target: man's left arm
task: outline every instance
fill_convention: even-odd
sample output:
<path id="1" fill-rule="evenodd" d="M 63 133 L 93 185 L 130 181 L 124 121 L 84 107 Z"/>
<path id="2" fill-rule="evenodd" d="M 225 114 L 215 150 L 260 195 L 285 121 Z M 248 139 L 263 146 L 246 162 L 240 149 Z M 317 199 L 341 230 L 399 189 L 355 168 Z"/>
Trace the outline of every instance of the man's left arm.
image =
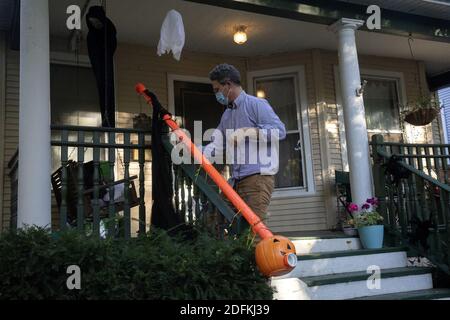
<path id="1" fill-rule="evenodd" d="M 263 140 L 267 140 L 267 138 L 270 134 L 271 130 L 278 130 L 278 139 L 283 140 L 286 136 L 286 131 L 285 126 L 268 102 L 265 100 L 260 100 L 252 106 L 253 110 L 252 110 L 256 116 L 256 123 L 258 130 L 262 136 Z"/>

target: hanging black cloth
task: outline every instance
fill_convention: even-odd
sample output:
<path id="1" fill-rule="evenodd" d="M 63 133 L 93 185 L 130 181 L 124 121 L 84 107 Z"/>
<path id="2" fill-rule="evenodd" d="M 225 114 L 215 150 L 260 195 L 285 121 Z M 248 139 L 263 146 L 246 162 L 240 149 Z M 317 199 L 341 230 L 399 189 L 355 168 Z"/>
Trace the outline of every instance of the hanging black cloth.
<path id="1" fill-rule="evenodd" d="M 89 29 L 87 37 L 88 52 L 92 67 L 95 74 L 99 94 L 101 117 L 102 115 L 102 127 L 115 127 L 115 105 L 114 82 L 114 78 L 113 57 L 117 46 L 116 29 L 111 20 L 107 18 L 103 7 L 99 6 L 91 6 L 86 16 L 86 22 Z"/>
<path id="2" fill-rule="evenodd" d="M 165 114 L 170 114 L 160 103 L 155 94 L 146 90 L 147 95 L 151 97 L 153 106 L 152 125 L 152 197 L 153 201 L 151 222 L 153 226 L 166 230 L 170 229 L 183 223 L 183 220 L 175 211 L 172 200 L 173 196 L 171 165 L 171 160 L 170 155 L 164 150 L 162 139 L 162 135 L 168 132 L 168 128 L 162 119 Z"/>

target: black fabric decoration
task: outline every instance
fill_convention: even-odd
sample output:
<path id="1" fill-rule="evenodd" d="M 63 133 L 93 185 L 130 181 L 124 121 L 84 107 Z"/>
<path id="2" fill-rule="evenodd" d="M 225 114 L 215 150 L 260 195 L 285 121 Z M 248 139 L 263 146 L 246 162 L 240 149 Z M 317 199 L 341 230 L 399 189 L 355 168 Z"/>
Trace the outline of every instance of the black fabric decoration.
<path id="1" fill-rule="evenodd" d="M 155 94 L 147 90 L 146 94 L 151 97 L 153 106 L 152 129 L 152 197 L 153 201 L 151 222 L 153 226 L 166 230 L 170 229 L 183 223 L 183 220 L 175 211 L 172 200 L 173 196 L 171 165 L 171 160 L 170 156 L 164 149 L 161 136 L 167 132 L 167 127 L 162 119 L 165 114 L 171 114 L 163 107 L 162 107 Z"/>
<path id="2" fill-rule="evenodd" d="M 113 61 L 113 57 L 117 46 L 116 29 L 111 20 L 107 18 L 103 7 L 99 6 L 91 6 L 86 16 L 86 20 L 89 31 L 87 37 L 88 52 L 92 67 L 95 74 L 99 94 L 101 117 L 102 115 L 102 127 L 115 127 L 115 113 L 114 74 Z"/>
<path id="3" fill-rule="evenodd" d="M 391 184 L 392 183 L 397 185 L 398 186 L 401 180 L 404 179 L 408 179 L 410 175 L 410 171 L 399 164 L 402 160 L 401 158 L 395 155 L 392 155 L 389 159 L 386 164 L 382 165 L 385 167 L 385 173 L 390 175 Z"/>
<path id="4" fill-rule="evenodd" d="M 414 215 L 411 220 L 412 231 L 410 235 L 410 242 L 413 244 L 420 244 L 424 250 L 426 252 L 429 248 L 428 242 L 428 238 L 430 233 L 430 228 L 434 228 L 436 227 L 429 219 L 427 220 L 423 220 L 419 219 L 416 215 Z"/>

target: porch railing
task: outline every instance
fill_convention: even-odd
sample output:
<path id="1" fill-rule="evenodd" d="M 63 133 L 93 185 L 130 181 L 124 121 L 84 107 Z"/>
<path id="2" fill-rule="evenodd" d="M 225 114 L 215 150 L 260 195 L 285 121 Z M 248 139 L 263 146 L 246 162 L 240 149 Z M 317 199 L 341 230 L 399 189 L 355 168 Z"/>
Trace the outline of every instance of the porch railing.
<path id="1" fill-rule="evenodd" d="M 229 204 L 222 197 L 217 186 L 209 177 L 199 164 L 183 164 L 176 165 L 172 163 L 174 195 L 173 200 L 176 212 L 188 223 L 202 223 L 210 227 L 214 225 L 219 236 L 223 236 L 225 230 L 231 233 L 239 233 L 243 225 L 243 221 L 241 216 L 236 214 Z M 163 141 L 164 147 L 169 157 L 174 147 L 170 141 L 169 135 L 163 137 Z"/>
<path id="2" fill-rule="evenodd" d="M 382 135 L 374 135 L 371 141 L 375 194 L 380 200 L 379 212 L 383 215 L 388 238 L 391 239 L 393 245 L 407 245 L 411 251 L 427 258 L 440 269 L 450 275 L 450 188 L 448 176 L 449 162 L 449 145 L 430 144 L 418 145 L 384 142 Z"/>
<path id="3" fill-rule="evenodd" d="M 52 134 L 52 144 L 53 161 L 58 168 L 52 175 L 52 186 L 58 206 L 59 229 L 63 230 L 69 227 L 73 227 L 85 232 L 86 224 L 90 225 L 94 234 L 100 235 L 101 229 L 101 220 L 105 223 L 106 234 L 110 236 L 120 234 L 126 237 L 131 237 L 131 207 L 138 207 L 139 213 L 138 233 L 146 233 L 145 182 L 145 166 L 146 150 L 150 150 L 150 132 L 136 129 L 84 127 L 80 126 L 58 126 L 51 126 Z M 136 172 L 134 176 L 130 172 L 131 165 Z M 136 182 L 139 186 L 138 192 L 136 188 Z"/>

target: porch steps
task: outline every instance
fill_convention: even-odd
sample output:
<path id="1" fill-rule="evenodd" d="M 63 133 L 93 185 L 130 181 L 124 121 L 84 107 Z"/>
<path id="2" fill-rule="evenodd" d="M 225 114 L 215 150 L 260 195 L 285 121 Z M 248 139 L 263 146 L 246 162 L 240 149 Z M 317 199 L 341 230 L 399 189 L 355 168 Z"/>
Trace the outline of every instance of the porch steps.
<path id="1" fill-rule="evenodd" d="M 304 237 L 300 238 L 290 238 L 296 247 L 297 254 L 300 255 L 316 253 L 332 251 L 337 251 L 354 250 L 361 249 L 361 245 L 359 239 L 356 237 L 346 237 L 332 238 L 310 237 Z"/>
<path id="2" fill-rule="evenodd" d="M 450 289 L 433 289 L 431 268 L 408 267 L 406 248 L 398 247 L 375 249 L 362 249 L 359 238 L 346 236 L 328 237 L 295 237 L 291 238 L 296 247 L 298 262 L 297 266 L 287 275 L 271 278 L 271 284 L 275 290 L 274 299 L 281 300 L 311 300 L 374 299 L 440 299 L 450 297 Z M 380 270 L 379 287 L 371 288 L 375 282 L 367 281 L 372 273 L 368 267 L 375 266 Z"/>
<path id="3" fill-rule="evenodd" d="M 380 249 L 365 249 L 322 252 L 298 255 L 298 265 L 289 273 L 275 279 L 290 278 L 295 278 L 333 274 L 349 272 L 366 271 L 368 266 L 375 265 L 382 269 L 387 269 L 403 267 L 407 267 L 407 256 L 404 248 L 384 248 Z"/>
<path id="4" fill-rule="evenodd" d="M 431 300 L 446 299 L 446 300 L 450 299 L 450 289 L 440 288 L 436 288 L 434 289 L 420 290 L 414 291 L 395 293 L 391 294 L 379 295 L 357 298 L 352 300 Z"/>

